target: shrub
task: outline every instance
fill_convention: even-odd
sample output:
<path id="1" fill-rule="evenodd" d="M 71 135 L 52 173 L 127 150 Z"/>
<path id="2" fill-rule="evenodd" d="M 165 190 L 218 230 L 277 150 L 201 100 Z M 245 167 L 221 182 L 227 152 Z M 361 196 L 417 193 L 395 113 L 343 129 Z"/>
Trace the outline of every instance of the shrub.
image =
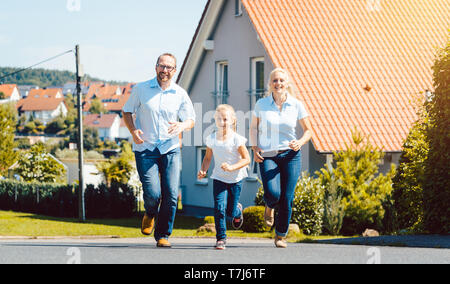
<path id="1" fill-rule="evenodd" d="M 321 233 L 323 214 L 323 187 L 319 184 L 318 180 L 311 177 L 304 171 L 299 179 L 295 191 L 295 195 L 293 203 L 292 212 L 291 223 L 295 223 L 298 224 L 303 233 L 310 235 L 318 235 Z"/>
<path id="2" fill-rule="evenodd" d="M 265 207 L 261 206 L 252 206 L 244 209 L 243 213 L 244 221 L 242 228 L 243 232 L 264 232 L 268 230 L 267 226 L 265 224 L 264 219 L 264 215 Z"/>
<path id="3" fill-rule="evenodd" d="M 78 218 L 78 194 L 76 188 L 70 185 L 63 185 L 44 183 L 28 183 L 4 180 L 0 180 L 0 210 L 8 210 L 38 214 L 57 217 L 74 218 Z M 135 213 L 136 201 L 133 188 L 127 185 L 113 184 L 110 188 L 103 185 L 96 187 L 89 185 L 86 188 L 85 194 L 86 216 L 89 218 L 124 218 L 132 216 Z"/>
<path id="4" fill-rule="evenodd" d="M 339 185 L 339 182 L 334 174 L 332 170 L 327 167 L 326 169 L 322 168 L 320 172 L 317 172 L 319 178 L 320 184 L 324 185 L 324 197 L 323 202 L 324 206 L 323 223 L 323 227 L 328 234 L 335 235 L 339 235 L 341 229 L 343 224 L 343 220 L 345 213 L 344 208 L 342 204 L 343 190 Z"/>
<path id="5" fill-rule="evenodd" d="M 316 179 L 314 179 L 304 172 L 297 182 L 293 204 L 291 222 L 298 224 L 303 233 L 313 235 L 320 234 L 322 225 L 323 207 L 323 188 Z M 264 195 L 263 187 L 261 186 L 258 191 L 255 200 L 255 204 L 264 206 L 263 193 Z M 277 214 L 277 208 L 275 208 L 275 214 Z M 264 209 L 263 211 L 263 217 L 264 215 Z"/>

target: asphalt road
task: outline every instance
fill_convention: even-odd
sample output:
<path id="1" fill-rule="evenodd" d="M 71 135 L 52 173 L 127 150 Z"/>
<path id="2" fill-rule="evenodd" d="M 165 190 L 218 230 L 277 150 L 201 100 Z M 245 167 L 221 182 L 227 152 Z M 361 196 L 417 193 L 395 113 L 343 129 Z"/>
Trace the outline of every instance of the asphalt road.
<path id="1" fill-rule="evenodd" d="M 226 250 L 220 251 L 214 249 L 215 238 L 171 238 L 172 249 L 156 248 L 154 238 L 139 238 L 137 239 L 83 239 L 19 240 L 0 240 L 0 264 L 373 264 L 450 264 L 450 250 L 446 248 L 424 248 L 335 244 L 313 243 L 289 243 L 287 250 L 275 248 L 272 240 L 260 239 L 229 239 Z"/>

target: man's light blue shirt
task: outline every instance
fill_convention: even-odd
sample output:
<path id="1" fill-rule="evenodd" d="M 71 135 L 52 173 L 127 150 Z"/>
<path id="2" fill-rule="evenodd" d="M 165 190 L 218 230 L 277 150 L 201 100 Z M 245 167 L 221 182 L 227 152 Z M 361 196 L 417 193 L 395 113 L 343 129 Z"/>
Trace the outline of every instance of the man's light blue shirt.
<path id="1" fill-rule="evenodd" d="M 169 122 L 177 122 L 179 118 L 181 121 L 192 120 L 195 122 L 195 112 L 191 101 L 186 91 L 176 84 L 172 82 L 166 90 L 162 90 L 156 78 L 135 85 L 128 100 L 123 108 L 123 112 L 136 113 L 135 127 L 143 131 L 142 139 L 144 140 L 144 144 L 137 144 L 133 142 L 133 151 L 141 152 L 147 150 L 154 151 L 157 147 L 162 155 L 170 151 L 180 146 L 179 135 L 168 135 Z"/>
<path id="2" fill-rule="evenodd" d="M 266 97 L 259 100 L 255 105 L 254 114 L 260 120 L 258 128 L 258 146 L 265 152 L 284 150 L 288 150 L 290 141 L 298 139 L 296 136 L 296 132 L 298 121 L 309 116 L 302 102 L 288 94 L 286 101 L 283 103 L 281 111 L 276 104 L 272 95 Z"/>

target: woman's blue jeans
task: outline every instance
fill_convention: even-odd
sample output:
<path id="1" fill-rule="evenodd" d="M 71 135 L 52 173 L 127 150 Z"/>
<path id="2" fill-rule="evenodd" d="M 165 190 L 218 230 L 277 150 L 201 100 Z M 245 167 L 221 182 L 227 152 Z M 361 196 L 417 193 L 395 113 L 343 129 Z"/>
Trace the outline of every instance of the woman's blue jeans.
<path id="1" fill-rule="evenodd" d="M 179 188 L 180 170 L 181 163 L 180 158 L 180 149 L 177 148 L 165 154 L 161 154 L 157 148 L 153 151 L 147 150 L 140 152 L 135 152 L 137 169 L 143 188 L 144 207 L 148 216 L 156 217 L 156 224 L 154 237 L 157 241 L 162 238 L 166 239 L 171 235 L 173 228 L 177 206 Z"/>
<path id="2" fill-rule="evenodd" d="M 295 190 L 297 182 L 301 172 L 301 152 L 299 151 L 288 150 L 288 151 L 281 153 L 274 157 L 264 158 L 264 161 L 260 165 L 260 170 L 264 191 L 264 198 L 266 205 L 270 208 L 278 207 L 278 213 L 275 220 L 275 229 L 278 236 L 284 237 L 288 234 L 290 219 L 291 219 L 293 202 L 295 195 Z"/>
<path id="3" fill-rule="evenodd" d="M 238 209 L 237 204 L 238 206 L 242 185 L 242 181 L 235 183 L 225 183 L 221 181 L 213 179 L 214 208 L 214 215 L 216 231 L 216 240 L 223 240 L 227 238 L 226 231 L 226 221 L 235 218 L 239 218 L 242 212 Z"/>

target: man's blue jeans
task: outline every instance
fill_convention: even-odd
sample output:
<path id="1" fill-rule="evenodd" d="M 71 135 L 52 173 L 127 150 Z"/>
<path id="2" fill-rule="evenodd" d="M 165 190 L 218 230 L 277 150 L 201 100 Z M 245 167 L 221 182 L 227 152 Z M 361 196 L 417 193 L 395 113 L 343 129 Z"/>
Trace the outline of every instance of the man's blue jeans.
<path id="1" fill-rule="evenodd" d="M 157 147 L 154 151 L 146 150 L 142 152 L 135 152 L 137 169 L 143 188 L 144 207 L 148 216 L 156 217 L 156 224 L 154 236 L 157 241 L 162 238 L 166 239 L 171 235 L 177 207 L 180 173 L 180 149 L 177 148 L 165 154 L 161 154 Z"/>
<path id="2" fill-rule="evenodd" d="M 226 225 L 227 217 L 229 221 L 230 220 L 240 217 L 242 212 L 238 209 L 237 205 L 238 205 L 241 192 L 242 185 L 242 181 L 235 183 L 225 183 L 221 181 L 213 179 L 214 208 L 214 215 L 216 231 L 216 240 L 223 240 L 227 238 L 226 231 Z"/>
<path id="3" fill-rule="evenodd" d="M 292 213 L 292 206 L 295 195 L 295 190 L 297 182 L 301 172 L 301 151 L 297 151 L 289 150 L 274 157 L 264 158 L 264 161 L 260 165 L 260 170 L 264 191 L 264 198 L 266 205 L 270 208 L 278 207 L 278 214 L 275 220 L 275 229 L 278 236 L 284 237 L 288 234 L 289 225 Z"/>

